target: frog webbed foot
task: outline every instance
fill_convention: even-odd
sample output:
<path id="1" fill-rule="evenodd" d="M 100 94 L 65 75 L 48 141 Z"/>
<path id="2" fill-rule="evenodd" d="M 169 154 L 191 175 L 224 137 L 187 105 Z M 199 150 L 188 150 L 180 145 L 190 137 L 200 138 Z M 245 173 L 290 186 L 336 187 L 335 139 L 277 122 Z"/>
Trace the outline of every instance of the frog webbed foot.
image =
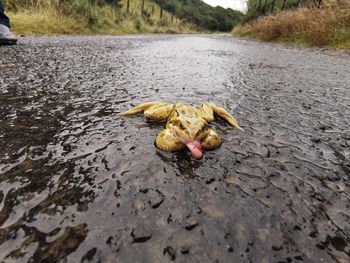
<path id="1" fill-rule="evenodd" d="M 244 129 L 240 127 L 236 119 L 228 112 L 223 108 L 216 105 L 217 104 L 211 103 L 206 104 L 209 105 L 212 109 L 215 114 L 222 118 L 226 121 L 232 126 L 244 132 Z"/>

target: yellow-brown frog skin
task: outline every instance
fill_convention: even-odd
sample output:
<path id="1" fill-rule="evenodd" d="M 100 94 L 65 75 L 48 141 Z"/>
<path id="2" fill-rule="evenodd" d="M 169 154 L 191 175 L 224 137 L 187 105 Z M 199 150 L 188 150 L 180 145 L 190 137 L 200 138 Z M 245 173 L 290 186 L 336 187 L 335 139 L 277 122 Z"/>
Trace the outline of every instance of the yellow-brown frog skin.
<path id="1" fill-rule="evenodd" d="M 166 120 L 166 127 L 158 135 L 155 142 L 157 147 L 166 151 L 178 151 L 186 147 L 186 142 L 193 141 L 199 141 L 203 149 L 214 149 L 220 146 L 222 142 L 217 132 L 209 127 L 210 122 L 214 121 L 214 115 L 217 115 L 221 117 L 234 127 L 242 131 L 244 131 L 238 124 L 234 117 L 224 109 L 212 103 L 205 103 L 201 105 L 199 109 L 193 107 L 182 103 L 170 104 L 163 102 L 159 102 L 155 101 L 142 104 L 127 111 L 118 114 L 121 115 L 132 115 L 144 111 L 144 116 L 148 119 L 158 121 L 162 121 Z"/>

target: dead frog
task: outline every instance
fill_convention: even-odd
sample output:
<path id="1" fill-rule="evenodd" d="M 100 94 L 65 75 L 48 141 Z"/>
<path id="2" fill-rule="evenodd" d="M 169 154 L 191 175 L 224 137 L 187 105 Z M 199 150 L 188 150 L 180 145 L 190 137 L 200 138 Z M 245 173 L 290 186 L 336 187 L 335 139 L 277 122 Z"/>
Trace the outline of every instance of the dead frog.
<path id="1" fill-rule="evenodd" d="M 134 115 L 144 110 L 144 116 L 148 119 L 156 121 L 166 121 L 166 127 L 158 135 L 155 142 L 156 146 L 162 150 L 169 151 L 179 151 L 187 146 L 195 158 L 202 158 L 202 149 L 209 150 L 214 149 L 220 146 L 222 142 L 217 132 L 209 127 L 209 123 L 214 121 L 214 115 L 217 115 L 239 130 L 244 131 L 238 124 L 235 118 L 223 108 L 219 107 L 213 103 L 205 103 L 201 105 L 199 109 L 193 107 L 182 103 L 173 104 L 169 104 L 165 102 L 148 102 L 135 107 L 127 111 L 117 114 L 120 115 Z"/>

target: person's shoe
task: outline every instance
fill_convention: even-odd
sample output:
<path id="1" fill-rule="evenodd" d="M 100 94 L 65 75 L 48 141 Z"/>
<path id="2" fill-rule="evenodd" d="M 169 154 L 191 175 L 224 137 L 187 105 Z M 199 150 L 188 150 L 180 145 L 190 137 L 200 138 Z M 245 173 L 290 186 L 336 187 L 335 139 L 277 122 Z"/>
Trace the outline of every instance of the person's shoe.
<path id="1" fill-rule="evenodd" d="M 16 37 L 10 30 L 7 26 L 0 24 L 0 45 L 15 45 L 17 43 L 17 39 Z"/>

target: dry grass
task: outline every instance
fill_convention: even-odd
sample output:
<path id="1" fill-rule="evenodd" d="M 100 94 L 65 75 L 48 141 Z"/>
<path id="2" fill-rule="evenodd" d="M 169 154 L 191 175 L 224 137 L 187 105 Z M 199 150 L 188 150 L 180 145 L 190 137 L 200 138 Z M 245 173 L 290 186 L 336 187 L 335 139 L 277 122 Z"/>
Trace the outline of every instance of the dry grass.
<path id="1" fill-rule="evenodd" d="M 336 4 L 323 6 L 322 8 L 310 8 L 312 9 L 302 8 L 280 12 L 266 16 L 260 17 L 256 20 L 242 26 L 237 27 L 233 30 L 233 34 L 241 36 L 251 36 L 264 41 L 274 41 L 289 42 L 320 46 L 330 46 L 346 48 L 350 48 L 350 4 L 340 4 Z"/>

